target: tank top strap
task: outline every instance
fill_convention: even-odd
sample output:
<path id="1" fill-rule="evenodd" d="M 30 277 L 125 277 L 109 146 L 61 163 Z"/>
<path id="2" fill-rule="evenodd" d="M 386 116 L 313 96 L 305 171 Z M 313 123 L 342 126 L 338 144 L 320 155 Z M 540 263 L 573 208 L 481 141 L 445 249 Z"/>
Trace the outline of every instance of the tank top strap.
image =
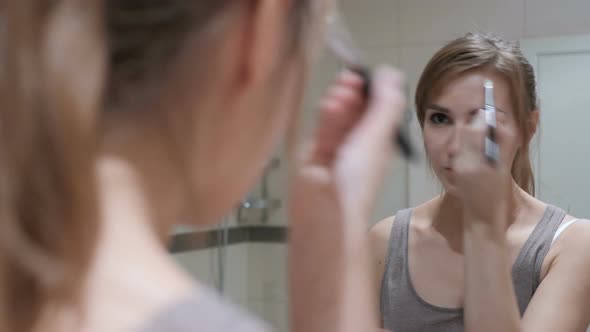
<path id="1" fill-rule="evenodd" d="M 391 299 L 391 295 L 396 287 L 403 285 L 402 281 L 405 276 L 405 260 L 407 257 L 407 246 L 409 226 L 413 209 L 405 209 L 397 212 L 391 229 L 388 246 L 388 250 L 385 265 L 384 273 L 382 279 L 380 298 L 380 304 L 381 312 L 385 313 L 385 308 L 389 308 L 388 303 Z"/>
<path id="2" fill-rule="evenodd" d="M 555 233 L 567 213 L 561 209 L 551 205 L 547 205 L 544 215 L 535 227 L 519 253 L 512 269 L 512 273 L 516 295 L 519 305 L 521 315 L 523 315 L 534 293 L 539 286 L 542 267 L 545 258 L 550 248 Z"/>

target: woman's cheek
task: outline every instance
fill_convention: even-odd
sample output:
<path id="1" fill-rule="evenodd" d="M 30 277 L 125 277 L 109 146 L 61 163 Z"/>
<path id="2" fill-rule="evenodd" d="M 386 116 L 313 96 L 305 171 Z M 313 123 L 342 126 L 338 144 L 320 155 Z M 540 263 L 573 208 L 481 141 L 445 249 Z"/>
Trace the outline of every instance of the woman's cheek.
<path id="1" fill-rule="evenodd" d="M 498 123 L 498 129 L 497 133 L 498 143 L 500 147 L 500 152 L 502 159 L 506 160 L 507 165 L 511 165 L 512 162 L 515 157 L 517 151 L 522 144 L 520 142 L 520 137 L 515 126 L 507 124 Z"/>

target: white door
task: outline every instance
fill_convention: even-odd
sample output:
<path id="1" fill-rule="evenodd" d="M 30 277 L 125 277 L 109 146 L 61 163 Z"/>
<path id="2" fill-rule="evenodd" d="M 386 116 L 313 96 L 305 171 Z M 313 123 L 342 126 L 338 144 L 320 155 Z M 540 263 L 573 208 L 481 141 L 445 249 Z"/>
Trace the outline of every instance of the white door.
<path id="1" fill-rule="evenodd" d="M 537 197 L 546 202 L 559 206 L 577 217 L 590 218 L 590 135 L 590 35 L 544 39 L 530 39 L 521 41 L 521 46 L 527 57 L 534 67 L 538 82 L 538 92 L 540 100 L 541 118 L 540 129 L 534 143 L 533 152 L 537 192 Z"/>

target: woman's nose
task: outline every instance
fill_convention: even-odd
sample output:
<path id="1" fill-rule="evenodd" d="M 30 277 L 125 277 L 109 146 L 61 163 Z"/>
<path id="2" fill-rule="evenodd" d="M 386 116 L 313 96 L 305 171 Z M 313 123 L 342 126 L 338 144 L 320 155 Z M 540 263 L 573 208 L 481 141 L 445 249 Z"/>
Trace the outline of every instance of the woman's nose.
<path id="1" fill-rule="evenodd" d="M 447 154 L 448 154 L 450 159 L 451 159 L 458 153 L 460 145 L 460 137 L 458 128 L 454 125 L 453 128 L 449 130 L 447 142 Z"/>

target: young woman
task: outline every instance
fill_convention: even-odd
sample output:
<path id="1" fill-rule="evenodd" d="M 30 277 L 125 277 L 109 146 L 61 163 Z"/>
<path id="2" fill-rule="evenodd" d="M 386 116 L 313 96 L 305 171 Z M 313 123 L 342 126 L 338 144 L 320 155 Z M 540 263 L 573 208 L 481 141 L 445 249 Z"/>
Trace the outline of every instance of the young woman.
<path id="1" fill-rule="evenodd" d="M 561 209 L 539 201 L 534 196 L 533 175 L 529 158 L 529 143 L 537 128 L 539 116 L 533 70 L 517 46 L 492 36 L 469 34 L 451 42 L 435 54 L 426 67 L 418 84 L 416 95 L 416 111 L 422 127 L 426 154 L 445 191 L 438 197 L 380 222 L 372 230 L 381 307 L 381 317 L 384 328 L 396 331 L 585 331 L 590 321 L 590 222 L 576 219 Z M 487 130 L 482 109 L 484 104 L 484 83 L 490 79 L 494 85 L 494 99 L 497 110 L 497 139 L 500 149 L 500 159 L 497 165 L 490 164 L 483 154 Z"/>
<path id="2" fill-rule="evenodd" d="M 189 277 L 167 253 L 166 236 L 174 222 L 215 223 L 254 185 L 278 142 L 283 137 L 300 104 L 313 34 L 318 36 L 329 2 L 306 0 L 197 1 L 187 0 L 85 0 L 37 1 L 0 1 L 0 98 L 2 102 L 0 118 L 0 331 L 267 331 L 265 325 L 241 312 Z M 399 74 L 387 68 L 376 72 L 372 99 L 365 106 L 360 78 L 350 73 L 342 74 L 322 104 L 321 121 L 306 153 L 297 159 L 292 189 L 291 280 L 292 331 L 359 331 L 370 327 L 373 320 L 368 245 L 364 229 L 386 161 L 392 152 L 390 141 L 404 105 Z"/>

